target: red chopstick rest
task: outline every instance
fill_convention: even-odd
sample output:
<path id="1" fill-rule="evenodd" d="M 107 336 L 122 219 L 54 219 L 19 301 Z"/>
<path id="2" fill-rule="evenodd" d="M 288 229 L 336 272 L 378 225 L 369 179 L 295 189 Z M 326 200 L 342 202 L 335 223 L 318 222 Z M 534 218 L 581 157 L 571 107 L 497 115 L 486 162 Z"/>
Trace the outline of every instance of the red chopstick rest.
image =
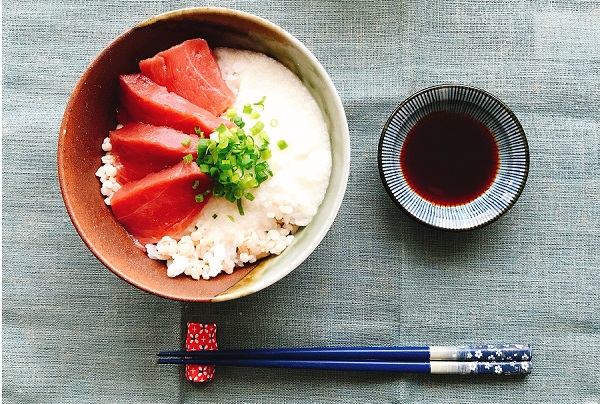
<path id="1" fill-rule="evenodd" d="M 185 345 L 186 351 L 213 350 L 217 350 L 216 331 L 216 323 L 206 324 L 187 322 L 187 333 Z M 206 382 L 212 380 L 214 377 L 214 365 L 204 365 L 190 364 L 186 365 L 185 374 L 187 380 L 194 382 Z"/>

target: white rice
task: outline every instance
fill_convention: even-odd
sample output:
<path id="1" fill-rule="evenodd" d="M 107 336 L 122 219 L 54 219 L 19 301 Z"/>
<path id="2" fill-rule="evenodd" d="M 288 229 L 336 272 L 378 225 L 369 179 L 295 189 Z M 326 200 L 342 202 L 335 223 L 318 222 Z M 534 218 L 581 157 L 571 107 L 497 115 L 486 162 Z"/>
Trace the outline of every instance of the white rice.
<path id="1" fill-rule="evenodd" d="M 311 221 L 324 197 L 331 172 L 331 153 L 327 127 L 321 112 L 309 92 L 294 74 L 276 61 L 262 54 L 218 47 L 215 53 L 227 84 L 238 94 L 234 107 L 240 115 L 245 104 L 253 104 L 266 95 L 265 107 L 258 119 L 263 122 L 270 141 L 272 156 L 268 161 L 274 175 L 251 192 L 256 196 L 253 201 L 243 200 L 244 216 L 240 216 L 236 205 L 222 198 L 211 198 L 202 211 L 195 224 L 179 238 L 164 237 L 156 244 L 146 244 L 149 258 L 167 261 L 167 276 L 188 275 L 195 279 L 208 279 L 222 272 L 230 274 L 235 268 L 272 254 L 280 254 L 294 241 L 294 234 L 299 227 L 305 226 Z M 103 147 L 106 153 L 102 161 L 104 165 L 96 173 L 102 183 L 101 193 L 106 196 L 105 202 L 110 205 L 110 198 L 120 186 L 115 180 L 116 171 L 110 152 L 110 142 L 105 140 Z M 289 146 L 283 150 L 278 150 L 277 141 L 284 139 Z M 248 129 L 255 123 L 247 115 L 242 115 Z"/>
<path id="2" fill-rule="evenodd" d="M 104 201 L 108 205 L 110 205 L 110 198 L 122 187 L 116 180 L 117 169 L 114 165 L 114 157 L 111 153 L 112 147 L 109 136 L 103 140 L 102 148 L 105 152 L 105 154 L 101 160 L 103 164 L 97 171 L 95 175 L 100 178 L 101 186 L 101 193 L 106 197 Z M 123 125 L 118 125 L 117 129 L 121 127 Z"/>

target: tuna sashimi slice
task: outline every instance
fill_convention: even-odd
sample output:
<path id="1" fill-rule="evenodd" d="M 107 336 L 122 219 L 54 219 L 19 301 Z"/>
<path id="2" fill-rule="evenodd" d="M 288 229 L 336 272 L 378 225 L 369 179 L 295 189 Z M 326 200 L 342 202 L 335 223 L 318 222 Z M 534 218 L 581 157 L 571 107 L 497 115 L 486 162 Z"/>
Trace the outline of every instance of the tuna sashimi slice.
<path id="1" fill-rule="evenodd" d="M 168 91 L 173 92 L 216 115 L 223 113 L 235 100 L 235 95 L 222 77 L 222 73 L 214 55 L 205 39 L 191 39 L 163 51 L 148 59 L 142 60 L 139 64 L 140 69 L 143 74 L 159 85 L 166 87 Z"/>
<path id="2" fill-rule="evenodd" d="M 114 214 L 117 219 L 133 238 L 143 245 L 157 242 L 164 236 L 178 237 L 193 223 L 209 199 L 210 194 L 204 197 L 203 202 L 196 202 L 195 196 L 204 192 L 210 187 L 210 177 L 200 171 L 198 165 L 194 162 L 186 163 L 182 162 L 156 173 L 150 174 L 140 180 L 128 183 L 118 190 L 111 198 L 111 206 Z M 195 181 L 199 182 L 194 188 Z"/>
<path id="3" fill-rule="evenodd" d="M 119 123 L 124 124 L 130 122 L 140 122 L 160 126 L 168 126 L 189 134 L 195 133 L 195 127 L 199 127 L 204 132 L 209 134 L 222 124 L 231 128 L 234 124 L 230 121 L 221 118 L 179 96 L 174 93 L 168 92 L 166 88 L 155 83 L 147 77 L 141 74 L 120 75 L 120 103 L 117 113 Z"/>
<path id="4" fill-rule="evenodd" d="M 187 134 L 172 128 L 132 122 L 126 124 L 119 129 L 111 131 L 109 135 L 112 147 L 112 153 L 115 159 L 114 165 L 117 169 L 117 180 L 121 185 L 141 179 L 150 173 L 157 172 L 181 162 L 184 156 L 192 154 L 194 158 L 198 156 L 196 148 L 199 136 L 191 134 Z"/>

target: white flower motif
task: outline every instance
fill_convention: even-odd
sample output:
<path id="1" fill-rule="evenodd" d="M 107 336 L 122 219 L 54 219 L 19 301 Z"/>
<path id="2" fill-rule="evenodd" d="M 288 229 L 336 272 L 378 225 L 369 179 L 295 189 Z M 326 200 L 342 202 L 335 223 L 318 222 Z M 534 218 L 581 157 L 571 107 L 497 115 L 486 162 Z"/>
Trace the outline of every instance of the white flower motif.
<path id="1" fill-rule="evenodd" d="M 486 369 L 490 369 L 492 366 L 493 365 L 489 363 L 485 363 L 485 365 L 484 365 Z"/>
<path id="2" fill-rule="evenodd" d="M 530 357 L 526 354 L 523 354 L 522 356 L 522 360 L 527 361 L 529 358 Z"/>
<path id="3" fill-rule="evenodd" d="M 494 349 L 496 347 L 493 345 L 488 345 L 487 347 L 490 349 Z"/>
<path id="4" fill-rule="evenodd" d="M 510 363 L 509 361 L 509 365 L 516 368 L 516 363 L 515 361 L 511 361 Z"/>
<path id="5" fill-rule="evenodd" d="M 488 360 L 495 360 L 495 356 L 493 355 L 489 355 L 488 358 Z"/>
<path id="6" fill-rule="evenodd" d="M 495 365 L 495 370 L 494 370 L 496 374 L 500 374 L 502 373 L 502 369 L 501 366 L 497 365 L 496 367 Z"/>
<path id="7" fill-rule="evenodd" d="M 482 356 L 482 351 L 480 350 L 476 350 L 475 353 L 475 357 L 477 358 L 481 358 Z"/>
<path id="8" fill-rule="evenodd" d="M 529 363 L 527 362 L 523 362 L 521 366 L 524 371 L 527 371 L 529 368 Z"/>
<path id="9" fill-rule="evenodd" d="M 471 359 L 473 355 L 472 354 L 471 352 L 468 352 L 466 356 L 467 359 Z"/>
<path id="10" fill-rule="evenodd" d="M 477 368 L 477 363 L 474 362 L 469 364 L 469 368 L 471 372 L 475 372 Z"/>
<path id="11" fill-rule="evenodd" d="M 502 354 L 502 351 L 499 349 L 496 350 L 496 355 L 499 356 L 503 355 Z"/>

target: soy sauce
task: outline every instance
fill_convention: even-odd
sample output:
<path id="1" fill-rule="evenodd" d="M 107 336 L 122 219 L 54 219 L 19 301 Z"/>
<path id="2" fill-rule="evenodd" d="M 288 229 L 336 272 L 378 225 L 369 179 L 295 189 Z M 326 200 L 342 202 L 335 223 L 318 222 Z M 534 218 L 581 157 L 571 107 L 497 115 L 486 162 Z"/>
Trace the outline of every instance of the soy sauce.
<path id="1" fill-rule="evenodd" d="M 491 131 L 479 121 L 464 113 L 449 111 L 438 111 L 429 114 L 419 120 L 408 133 L 400 152 L 400 165 L 408 185 L 423 198 L 435 204 L 445 206 L 454 206 L 469 203 L 485 192 L 492 184 L 499 169 L 499 155 L 497 143 Z"/>

